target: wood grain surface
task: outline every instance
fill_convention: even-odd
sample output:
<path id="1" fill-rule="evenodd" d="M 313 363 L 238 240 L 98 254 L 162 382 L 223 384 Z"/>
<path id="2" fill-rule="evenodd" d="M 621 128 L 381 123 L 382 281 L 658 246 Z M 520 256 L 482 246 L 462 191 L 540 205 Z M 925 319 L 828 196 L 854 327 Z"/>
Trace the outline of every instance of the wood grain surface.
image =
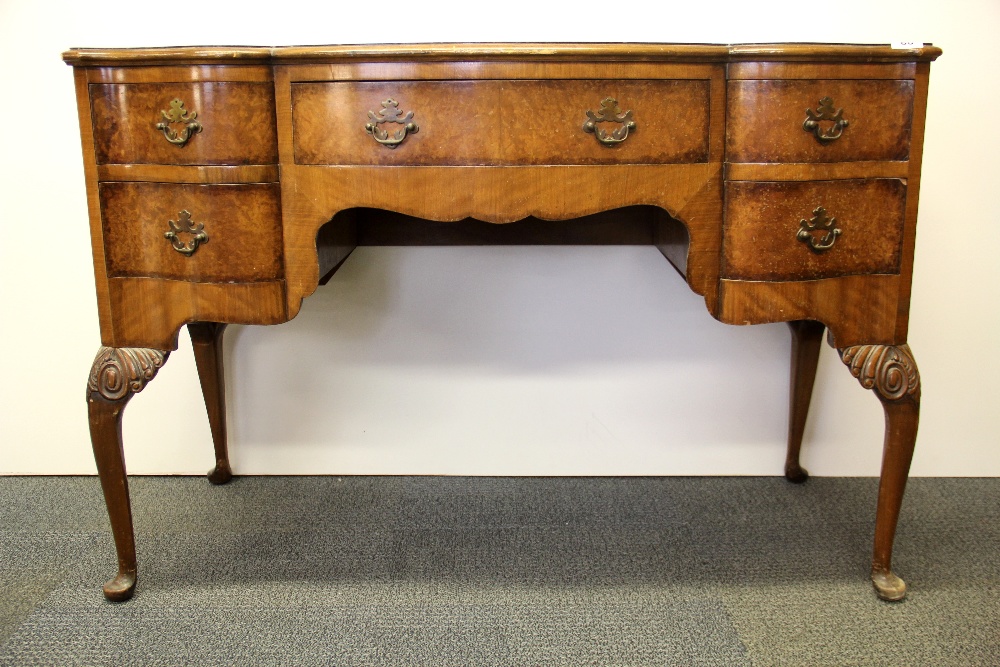
<path id="1" fill-rule="evenodd" d="M 162 350 L 176 350 L 179 331 L 182 326 L 190 322 L 220 322 L 238 324 L 275 324 L 286 321 L 285 294 L 284 281 L 278 280 L 249 283 L 199 283 L 156 278 L 110 278 L 109 283 L 110 304 L 115 315 L 111 337 L 117 347 L 144 347 Z"/>
<path id="2" fill-rule="evenodd" d="M 281 223 L 278 184 L 212 185 L 139 183 L 101 183 L 101 202 L 109 277 L 154 277 L 201 282 L 252 282 L 282 278 Z M 192 221 L 203 225 L 208 237 L 189 257 L 178 252 L 164 235 L 170 228 L 169 221 L 178 221 L 181 210 L 189 211 Z M 181 234 L 179 240 L 186 243 L 191 240 Z"/>
<path id="3" fill-rule="evenodd" d="M 296 164 L 500 165 L 551 164 L 626 164 L 706 162 L 708 158 L 709 102 L 709 81 L 545 81 L 349 82 L 292 84 L 292 100 Z M 596 113 L 607 96 L 617 99 L 623 113 L 632 110 L 638 127 L 622 144 L 611 147 L 600 144 L 593 134 L 583 131 L 589 109 Z M 364 130 L 369 111 L 380 112 L 382 101 L 397 100 L 400 111 L 414 113 L 413 121 L 420 129 L 392 150 L 379 144 Z M 383 127 L 394 133 L 401 125 L 387 122 Z M 614 129 L 618 126 L 608 122 L 605 129 Z"/>
<path id="4" fill-rule="evenodd" d="M 908 160 L 914 96 L 913 80 L 754 80 L 750 81 L 729 81 L 728 89 L 727 159 L 731 162 L 765 163 L 770 162 L 834 162 L 869 160 L 903 161 Z M 843 110 L 843 117 L 849 121 L 840 138 L 823 144 L 803 128 L 807 109 L 816 109 L 821 98 L 831 97 L 835 107 Z"/>
<path id="5" fill-rule="evenodd" d="M 239 82 L 184 82 L 180 83 L 91 84 L 91 102 L 98 163 L 218 164 L 224 165 L 274 164 L 277 159 L 275 132 L 273 86 L 269 83 Z M 186 111 L 195 112 L 203 131 L 194 133 L 184 146 L 170 144 L 156 125 L 164 120 L 161 112 L 169 110 L 173 99 L 183 100 Z"/>
<path id="6" fill-rule="evenodd" d="M 858 274 L 899 274 L 900 268 L 906 185 L 899 179 L 851 180 L 791 182 L 729 182 L 726 187 L 726 217 L 723 230 L 723 278 L 745 280 L 804 280 Z M 823 207 L 841 231 L 828 251 L 816 252 L 797 237 L 802 220 L 810 221 L 816 207 Z"/>

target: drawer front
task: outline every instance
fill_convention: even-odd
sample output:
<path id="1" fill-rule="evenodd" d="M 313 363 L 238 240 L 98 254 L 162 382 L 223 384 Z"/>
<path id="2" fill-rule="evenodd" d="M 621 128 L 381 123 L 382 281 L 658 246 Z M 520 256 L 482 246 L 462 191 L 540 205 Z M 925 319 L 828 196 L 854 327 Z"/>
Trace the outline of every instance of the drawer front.
<path id="1" fill-rule="evenodd" d="M 913 108 L 914 86 L 913 80 L 745 80 L 729 82 L 727 109 L 727 161 L 751 163 L 796 162 L 810 163 L 860 161 L 908 161 Z M 805 121 L 815 119 L 817 130 L 804 128 Z M 826 97 L 830 100 L 828 105 L 820 104 Z M 847 122 L 839 126 L 836 118 Z"/>
<path id="2" fill-rule="evenodd" d="M 708 161 L 709 141 L 709 82 L 705 80 L 641 80 L 633 81 L 534 80 L 506 82 L 503 93 L 503 155 L 510 164 L 620 164 L 704 163 Z M 595 124 L 605 138 L 603 144 L 595 132 L 584 130 L 584 124 L 589 120 L 588 111 L 598 118 L 622 118 L 626 113 L 635 125 L 618 143 L 612 133 L 623 130 L 625 123 L 609 120 Z M 614 104 L 601 105 L 609 97 L 617 104 L 617 112 Z"/>
<path id="3" fill-rule="evenodd" d="M 299 164 L 368 165 L 521 165 L 651 164 L 707 162 L 709 141 L 709 81 L 701 80 L 584 81 L 580 80 L 519 80 L 505 81 L 326 82 L 292 84 L 295 161 Z M 382 135 L 379 142 L 369 127 L 374 121 Z M 589 111 L 597 121 L 588 132 Z"/>
<path id="4" fill-rule="evenodd" d="M 906 185 L 899 179 L 859 179 L 853 180 L 799 182 L 731 182 L 726 185 L 725 219 L 723 234 L 723 279 L 775 281 L 804 280 L 862 274 L 899 274 L 906 193 Z"/>
<path id="5" fill-rule="evenodd" d="M 436 81 L 432 82 L 333 82 L 292 84 L 293 134 L 295 162 L 299 164 L 363 165 L 464 165 L 487 164 L 495 159 L 499 140 L 499 82 Z M 389 134 L 388 141 L 394 141 L 396 133 L 404 133 L 399 144 L 380 144 L 366 128 L 372 112 L 380 119 L 390 117 L 396 111 L 401 121 L 412 111 L 412 119 L 408 122 L 383 122 L 376 128 Z M 406 130 L 405 125 L 412 120 L 417 132 Z M 397 104 L 382 106 L 389 100 Z"/>
<path id="6" fill-rule="evenodd" d="M 280 211 L 280 192 L 278 184 L 210 185 L 110 182 L 100 184 L 100 197 L 108 277 L 154 277 L 199 282 L 251 282 L 273 280 L 282 276 L 282 241 Z M 199 233 L 208 238 L 195 240 Z M 172 231 L 173 238 L 165 237 Z"/>
<path id="7" fill-rule="evenodd" d="M 269 82 L 202 82 L 196 83 L 96 84 L 90 86 L 91 105 L 98 164 L 144 164 L 209 165 L 276 164 L 277 147 L 273 84 Z"/>

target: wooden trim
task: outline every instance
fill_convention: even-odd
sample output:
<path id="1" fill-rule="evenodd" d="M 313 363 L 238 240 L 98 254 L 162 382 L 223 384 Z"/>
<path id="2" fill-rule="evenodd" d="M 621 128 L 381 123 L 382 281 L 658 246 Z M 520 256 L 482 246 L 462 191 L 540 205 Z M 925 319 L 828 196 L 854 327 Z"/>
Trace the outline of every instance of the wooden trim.
<path id="1" fill-rule="evenodd" d="M 716 68 L 712 74 L 710 89 L 709 146 L 709 163 L 722 163 L 725 157 L 726 140 L 727 88 L 724 69 Z"/>
<path id="2" fill-rule="evenodd" d="M 452 221 L 471 218 L 494 223 L 512 222 L 531 216 L 544 219 L 563 220 L 634 205 L 655 205 L 686 225 L 691 241 L 689 256 L 698 258 L 687 266 L 695 291 L 714 289 L 704 281 L 704 272 L 717 272 L 721 211 L 719 164 L 618 165 L 584 166 L 429 166 L 425 167 L 307 166 L 285 163 L 291 142 L 289 122 L 278 117 L 285 134 L 278 137 L 283 166 L 282 178 L 285 260 L 290 318 L 298 311 L 302 299 L 314 291 L 318 283 L 316 231 L 340 211 L 353 208 L 386 208 L 385 192 L 395 192 L 391 211 L 435 221 Z M 285 101 L 290 94 L 290 86 L 279 68 L 276 95 L 280 114 L 289 112 Z M 543 181 L 551 188 L 548 197 L 537 196 Z M 461 188 L 441 188 L 444 183 L 463 183 Z"/>
<path id="3" fill-rule="evenodd" d="M 732 63 L 728 66 L 728 80 L 791 79 L 913 79 L 916 72 L 915 62 L 907 62 L 888 64 L 869 64 L 793 63 L 768 61 Z"/>
<path id="4" fill-rule="evenodd" d="M 720 296 L 718 318 L 723 323 L 744 325 L 810 319 L 821 322 L 829 328 L 837 348 L 861 344 L 895 344 L 896 315 L 894 308 L 901 279 L 899 275 L 856 275 L 801 281 L 762 281 L 720 280 Z"/>
<path id="5" fill-rule="evenodd" d="M 142 49 L 71 49 L 63 54 L 64 61 L 73 65 L 144 65 L 172 62 L 177 64 L 216 61 L 238 64 L 294 63 L 321 60 L 357 61 L 395 60 L 426 61 L 501 60 L 642 61 L 742 61 L 751 60 L 820 62 L 824 61 L 889 62 L 931 61 L 941 55 L 941 49 L 930 45 L 915 49 L 893 49 L 887 45 L 833 44 L 749 44 L 727 45 L 695 44 L 639 44 L 629 43 L 597 44 L 481 43 L 477 44 L 430 44 L 352 45 L 286 47 L 177 47 Z"/>
<path id="6" fill-rule="evenodd" d="M 85 70 L 78 69 L 74 73 L 82 148 L 93 259 L 101 340 L 104 346 L 116 347 L 110 302 L 101 213 L 96 156 L 90 105 L 89 86 Z"/>
<path id="7" fill-rule="evenodd" d="M 923 147 L 929 78 L 929 63 L 921 63 L 918 68 L 915 86 L 908 183 L 908 193 L 904 221 L 901 272 L 901 279 L 899 287 L 896 338 L 899 343 L 906 342 L 907 338 L 915 243 Z"/>
<path id="8" fill-rule="evenodd" d="M 269 63 L 271 59 L 272 49 L 267 47 L 165 47 L 136 49 L 126 48 L 75 48 L 68 50 L 61 55 L 65 63 L 77 66 L 112 65 L 141 65 L 168 62 L 201 62 L 215 60 L 221 60 L 237 64 Z"/>
<path id="9" fill-rule="evenodd" d="M 267 183 L 279 181 L 279 170 L 277 165 L 211 166 L 189 166 L 142 164 L 107 164 L 97 166 L 98 181 L 115 181 L 216 184 Z"/>
<path id="10" fill-rule="evenodd" d="M 636 79 L 708 79 L 713 77 L 720 66 L 716 64 L 629 62 L 588 64 L 576 62 L 472 62 L 454 63 L 409 61 L 404 62 L 322 63 L 295 63 L 290 75 L 292 82 L 339 81 L 480 80 L 543 79 L 621 80 Z"/>
<path id="11" fill-rule="evenodd" d="M 884 162 L 861 161 L 857 162 L 823 163 L 732 163 L 726 164 L 726 181 L 792 181 L 831 180 L 869 178 L 907 178 L 910 173 L 909 162 Z"/>
<path id="12" fill-rule="evenodd" d="M 888 45 L 796 43 L 775 43 L 773 44 L 742 44 L 729 46 L 729 55 L 731 61 L 746 60 L 799 61 L 812 62 L 829 60 L 837 62 L 854 61 L 861 63 L 888 62 L 933 61 L 942 54 L 942 49 L 926 42 L 923 47 L 915 49 L 895 49 Z"/>
<path id="13" fill-rule="evenodd" d="M 115 322 L 115 336 L 119 347 L 143 347 L 161 350 L 176 350 L 179 328 L 189 322 L 197 321 L 242 324 L 275 324 L 287 321 L 285 309 L 285 284 L 283 280 L 264 281 L 253 283 L 197 283 L 170 279 L 135 277 L 118 277 L 109 280 L 110 298 L 119 317 Z"/>
<path id="14" fill-rule="evenodd" d="M 218 82 L 269 82 L 273 80 L 272 70 L 271 66 L 246 66 L 238 62 L 234 64 L 194 64 L 186 66 L 171 65 L 167 66 L 132 67 L 113 66 L 103 67 L 89 67 L 85 69 L 89 83 L 184 83 L 205 81 Z M 150 63 L 150 65 L 160 65 L 160 63 Z"/>
<path id="15" fill-rule="evenodd" d="M 297 171 L 294 160 L 294 135 L 292 118 L 291 67 L 277 66 L 274 70 L 274 80 L 279 164 L 285 165 L 280 183 L 282 206 L 282 238 L 286 285 L 285 295 L 287 316 L 291 318 L 297 314 L 305 295 L 296 287 L 289 287 L 296 284 L 297 274 L 304 273 L 310 276 L 314 270 L 319 273 L 319 257 L 317 253 L 316 266 L 300 267 L 294 265 L 291 260 L 294 252 L 294 236 L 291 229 L 292 223 L 299 215 L 293 208 L 293 204 L 299 200 L 295 193 Z M 336 211 L 330 211 L 330 220 Z M 314 232 L 313 248 L 316 242 Z M 308 289 L 307 294 L 313 291 Z"/>

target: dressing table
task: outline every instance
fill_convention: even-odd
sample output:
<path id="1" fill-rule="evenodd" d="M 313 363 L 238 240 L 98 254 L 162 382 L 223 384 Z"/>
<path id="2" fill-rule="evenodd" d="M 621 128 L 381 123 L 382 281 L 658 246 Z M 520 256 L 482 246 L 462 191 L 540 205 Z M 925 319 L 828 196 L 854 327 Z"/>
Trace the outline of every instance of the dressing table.
<path id="1" fill-rule="evenodd" d="M 118 555 L 118 574 L 103 587 L 108 600 L 126 600 L 134 593 L 137 565 L 121 432 L 123 407 L 157 375 L 186 324 L 192 340 L 218 461 L 208 478 L 217 485 L 229 480 L 222 339 L 227 324 L 278 324 L 296 316 L 304 299 L 333 274 L 358 245 L 485 244 L 650 244 L 656 246 L 719 321 L 734 324 L 788 322 L 792 336 L 791 392 L 786 477 L 795 483 L 807 479 L 798 457 L 824 331 L 852 375 L 881 401 L 887 418 L 877 510 L 871 580 L 883 600 L 902 600 L 907 586 L 891 569 L 893 540 L 917 431 L 921 379 L 906 341 L 929 67 L 941 49 L 860 45 L 436 44 L 265 48 L 221 47 L 69 50 L 62 58 L 74 67 L 102 341 L 86 386 L 92 441 Z"/>

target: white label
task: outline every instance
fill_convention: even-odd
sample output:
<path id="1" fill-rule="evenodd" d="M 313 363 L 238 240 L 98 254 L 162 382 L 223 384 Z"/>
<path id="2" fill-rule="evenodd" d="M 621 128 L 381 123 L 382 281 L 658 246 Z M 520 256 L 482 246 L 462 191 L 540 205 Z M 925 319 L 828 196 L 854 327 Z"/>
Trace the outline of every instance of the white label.
<path id="1" fill-rule="evenodd" d="M 891 49 L 918 49 L 923 47 L 923 42 L 891 42 Z"/>

